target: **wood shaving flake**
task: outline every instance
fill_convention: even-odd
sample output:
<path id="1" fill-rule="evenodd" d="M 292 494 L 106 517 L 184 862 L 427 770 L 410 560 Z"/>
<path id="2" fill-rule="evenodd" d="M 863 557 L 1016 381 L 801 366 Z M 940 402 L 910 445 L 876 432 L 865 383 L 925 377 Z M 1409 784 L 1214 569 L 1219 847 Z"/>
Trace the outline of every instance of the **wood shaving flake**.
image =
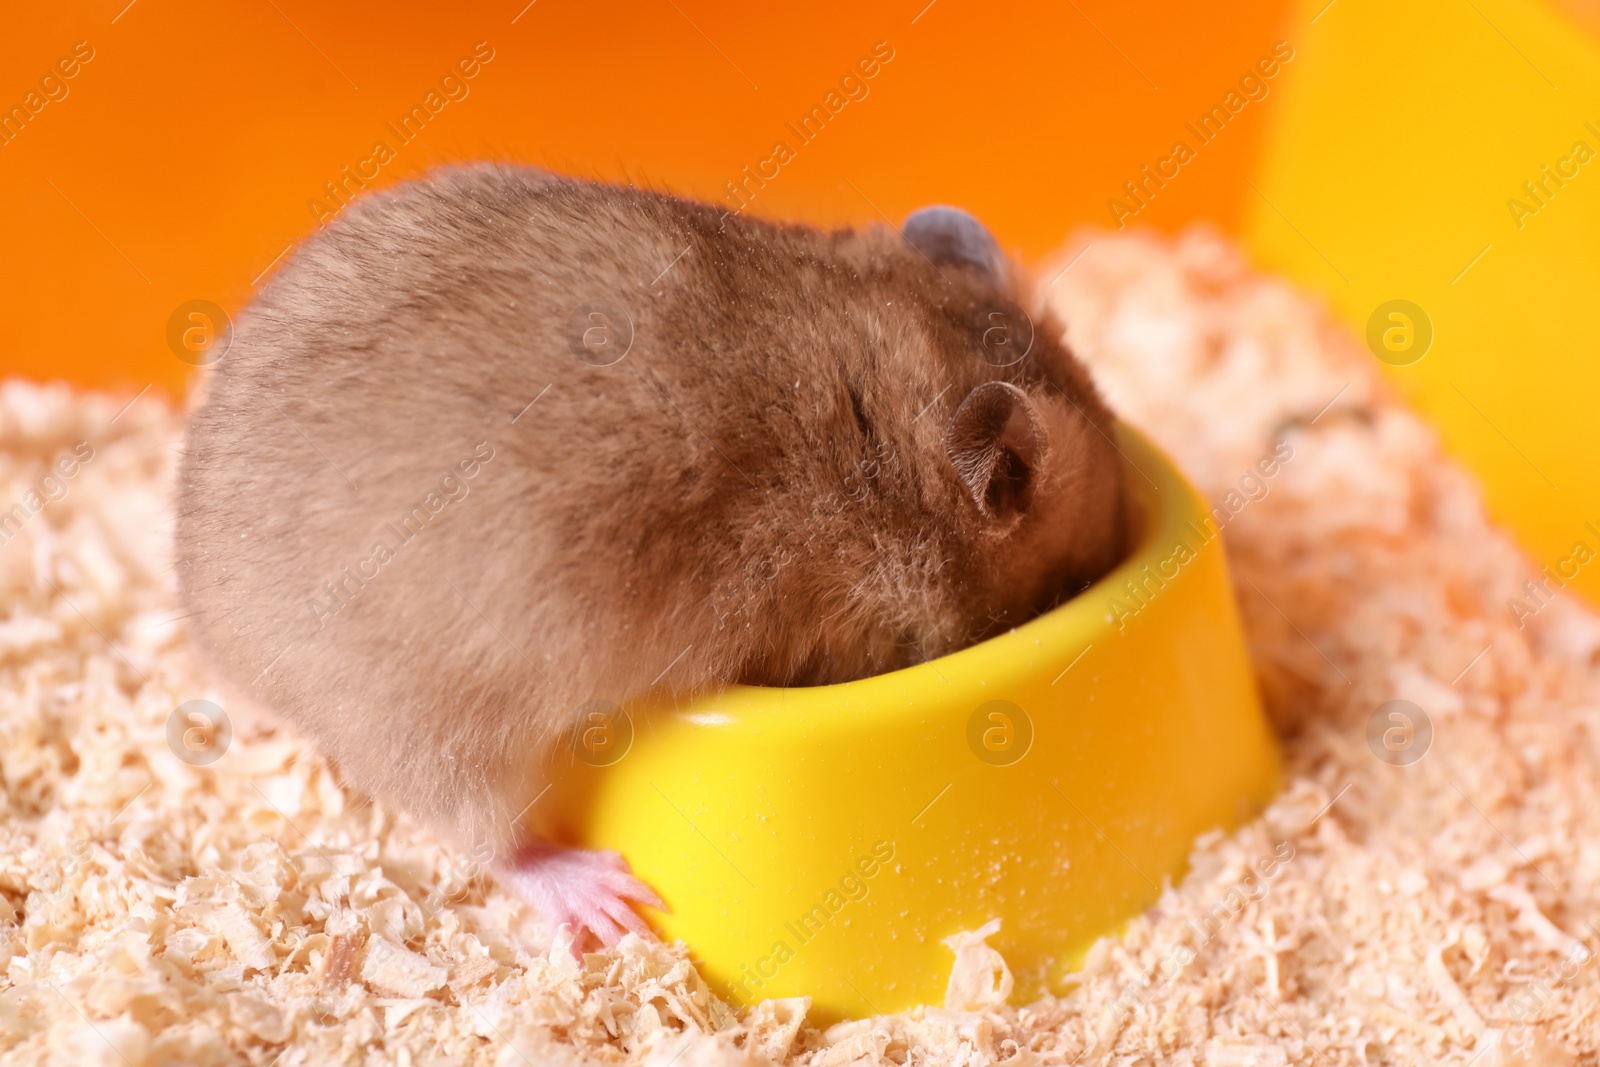
<path id="1" fill-rule="evenodd" d="M 1505 606 L 1540 569 L 1486 518 L 1479 488 L 1441 453 L 1434 433 L 1392 397 L 1354 337 L 1282 282 L 1253 273 L 1224 241 L 1199 231 L 1175 240 L 1093 234 L 1063 255 L 1094 245 L 1049 291 L 1074 344 L 1120 413 L 1153 435 L 1228 518 L 1224 535 L 1262 691 L 1284 742 L 1290 782 L 1265 813 L 1233 834 L 1206 834 L 1193 847 L 1190 874 L 1115 938 L 1100 940 L 1060 995 L 1019 1007 L 1001 1002 L 1009 971 L 978 932 L 954 945 L 949 1004 L 816 1029 L 805 998 L 761 1003 L 740 1016 L 710 992 L 683 947 L 629 939 L 578 962 L 535 914 L 407 821 L 343 787 L 324 760 L 288 728 L 239 720 L 230 750 L 212 767 L 192 767 L 166 747 L 167 717 L 186 699 L 217 699 L 193 658 L 171 586 L 167 516 L 181 417 L 149 393 L 111 422 L 128 400 L 15 381 L 0 383 L 0 512 L 22 498 L 57 455 L 86 440 L 96 455 L 0 548 L 0 1064 L 496 1064 L 790 1065 L 1239 1066 L 1445 1064 L 1478 1067 L 1569 1067 L 1600 1055 L 1600 618 L 1565 594 L 1521 625 Z M 1367 746 L 1368 717 L 1393 698 L 1416 702 L 1432 720 L 1434 744 L 1422 759 L 1396 767 Z M 1278 860 L 1266 891 L 1235 912 L 1216 907 L 1266 857 Z M 1266 477 L 1244 481 L 1280 445 L 1293 452 Z"/>
<path id="2" fill-rule="evenodd" d="M 974 931 L 957 933 L 943 941 L 954 952 L 955 957 L 945 996 L 945 1007 L 953 1011 L 976 1012 L 999 1007 L 1005 1004 L 1014 987 L 1014 978 L 1000 953 L 986 943 L 987 938 L 999 932 L 1002 920 L 993 919 Z"/>
<path id="3" fill-rule="evenodd" d="M 431 963 L 428 959 L 381 935 L 368 940 L 360 976 L 369 987 L 403 997 L 418 998 L 443 986 L 449 976 L 446 968 Z"/>

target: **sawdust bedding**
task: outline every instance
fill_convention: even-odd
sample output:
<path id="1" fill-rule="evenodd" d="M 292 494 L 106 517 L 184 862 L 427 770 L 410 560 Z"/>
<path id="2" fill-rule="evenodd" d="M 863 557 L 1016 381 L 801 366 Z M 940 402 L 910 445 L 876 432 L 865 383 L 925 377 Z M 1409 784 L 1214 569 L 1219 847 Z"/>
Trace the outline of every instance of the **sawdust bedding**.
<path id="1" fill-rule="evenodd" d="M 1050 291 L 1115 407 L 1161 442 L 1223 511 L 1239 599 L 1271 715 L 1285 742 L 1291 784 L 1256 822 L 1195 844 L 1192 873 L 1119 937 L 1098 943 L 1066 996 L 1016 1008 L 996 1002 L 1004 965 L 977 935 L 959 943 L 946 1005 L 819 1030 L 806 1022 L 804 1000 L 768 1002 L 740 1017 L 709 993 L 680 946 L 632 940 L 578 964 L 526 908 L 407 822 L 343 788 L 325 763 L 287 731 L 240 728 L 216 765 L 193 767 L 168 748 L 168 718 L 180 702 L 214 696 L 197 670 L 171 591 L 167 507 L 181 418 L 155 398 L 106 397 L 12 382 L 0 389 L 0 505 L 24 503 L 22 530 L 0 549 L 0 752 L 5 808 L 0 849 L 0 1062 L 31 1064 L 593 1063 L 841 1065 L 847 1063 L 1276 1065 L 1594 1063 L 1600 1047 L 1597 887 L 1600 882 L 1600 622 L 1562 596 L 1519 625 L 1506 603 L 1538 569 L 1486 520 L 1477 486 L 1442 454 L 1432 432 L 1387 393 L 1351 337 L 1281 282 L 1251 273 L 1224 242 L 1197 231 L 1175 242 L 1101 235 Z M 1399 735 L 1369 743 L 1369 718 L 1395 698 L 1424 708 L 1433 737 Z M 1293 454 L 1263 477 L 1256 462 L 1280 448 Z M 92 456 L 54 468 L 81 441 Z"/>

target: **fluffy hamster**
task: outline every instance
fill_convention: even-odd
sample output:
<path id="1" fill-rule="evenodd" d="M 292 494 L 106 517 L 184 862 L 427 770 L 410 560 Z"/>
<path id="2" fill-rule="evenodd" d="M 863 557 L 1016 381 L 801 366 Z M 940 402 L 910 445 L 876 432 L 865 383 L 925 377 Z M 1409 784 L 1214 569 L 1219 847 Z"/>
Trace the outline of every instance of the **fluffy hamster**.
<path id="1" fill-rule="evenodd" d="M 843 681 L 937 657 L 1020 623 L 1109 570 L 1121 552 L 1121 482 L 1110 413 L 1020 274 L 976 220 L 950 207 L 919 210 L 902 227 L 825 232 L 740 217 L 660 193 L 553 177 L 530 169 L 485 165 L 448 169 L 357 201 L 297 250 L 241 317 L 190 427 L 178 499 L 177 572 L 201 652 L 234 689 L 286 715 L 321 745 L 352 783 L 498 858 L 497 869 L 555 921 L 589 929 L 607 944 L 643 923 L 626 902 L 655 900 L 615 856 L 561 849 L 512 825 L 540 789 L 541 762 L 592 700 L 622 703 L 652 688 L 682 696 L 736 682 L 795 686 Z"/>

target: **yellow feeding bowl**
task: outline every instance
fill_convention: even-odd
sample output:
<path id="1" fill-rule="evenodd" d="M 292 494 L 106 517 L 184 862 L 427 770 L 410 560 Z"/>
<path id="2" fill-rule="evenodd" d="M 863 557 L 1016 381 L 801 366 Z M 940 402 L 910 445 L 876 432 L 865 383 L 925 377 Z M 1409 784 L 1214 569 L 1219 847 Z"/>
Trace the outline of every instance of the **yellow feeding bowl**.
<path id="1" fill-rule="evenodd" d="M 1221 539 L 1205 503 L 1155 447 L 1125 427 L 1120 433 L 1136 547 L 1122 566 L 1070 602 L 1008 633 L 933 662 L 845 684 L 811 688 L 735 687 L 677 709 L 635 707 L 626 719 L 595 727 L 543 803 L 541 823 L 572 844 L 619 851 L 672 909 L 652 918 L 666 937 L 686 940 L 708 981 L 735 1004 L 809 994 L 819 1023 L 942 1003 L 954 956 L 942 939 L 1001 920 L 990 940 L 1016 974 L 1015 1000 L 1050 992 L 1097 938 L 1114 932 L 1158 897 L 1162 881 L 1180 875 L 1195 836 L 1213 827 L 1234 827 L 1266 804 L 1279 782 L 1277 752 L 1261 711 L 1231 591 Z"/>

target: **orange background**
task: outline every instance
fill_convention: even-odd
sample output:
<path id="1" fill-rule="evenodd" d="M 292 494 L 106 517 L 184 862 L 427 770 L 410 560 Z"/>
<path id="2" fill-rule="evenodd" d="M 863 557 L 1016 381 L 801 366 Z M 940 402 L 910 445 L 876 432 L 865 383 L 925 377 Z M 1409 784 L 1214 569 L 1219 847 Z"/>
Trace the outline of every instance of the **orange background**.
<path id="1" fill-rule="evenodd" d="M 180 303 L 207 298 L 234 312 L 252 297 L 255 281 L 283 251 L 318 225 L 307 203 L 381 137 L 399 152 L 374 184 L 388 184 L 449 160 L 493 158 L 527 162 L 574 175 L 637 182 L 711 200 L 782 138 L 798 153 L 752 204 L 753 213 L 825 224 L 896 220 L 926 202 L 954 202 L 979 214 L 1008 247 L 1033 260 L 1056 248 L 1079 223 L 1110 224 L 1107 202 L 1143 166 L 1166 156 L 1186 120 L 1205 112 L 1283 35 L 1289 6 L 1280 0 L 1200 5 L 1089 0 L 1015 9 L 963 0 L 834 0 L 794 9 L 712 0 L 584 4 L 568 0 L 330 6 L 298 0 L 245 0 L 222 7 L 185 0 L 97 0 L 11 12 L 0 45 L 0 106 L 11 107 L 80 39 L 95 48 L 62 100 L 48 104 L 0 154 L 6 254 L 0 264 L 1 371 L 120 388 L 159 387 L 178 394 L 193 371 L 167 348 L 166 321 Z M 1199 216 L 1235 233 L 1242 222 L 1241 192 L 1276 97 L 1250 107 L 1137 218 L 1169 231 Z M 496 50 L 462 100 L 446 105 L 419 138 L 401 149 L 387 129 L 481 40 Z M 784 125 L 807 112 L 880 40 L 896 54 L 813 143 L 800 147 Z"/>

